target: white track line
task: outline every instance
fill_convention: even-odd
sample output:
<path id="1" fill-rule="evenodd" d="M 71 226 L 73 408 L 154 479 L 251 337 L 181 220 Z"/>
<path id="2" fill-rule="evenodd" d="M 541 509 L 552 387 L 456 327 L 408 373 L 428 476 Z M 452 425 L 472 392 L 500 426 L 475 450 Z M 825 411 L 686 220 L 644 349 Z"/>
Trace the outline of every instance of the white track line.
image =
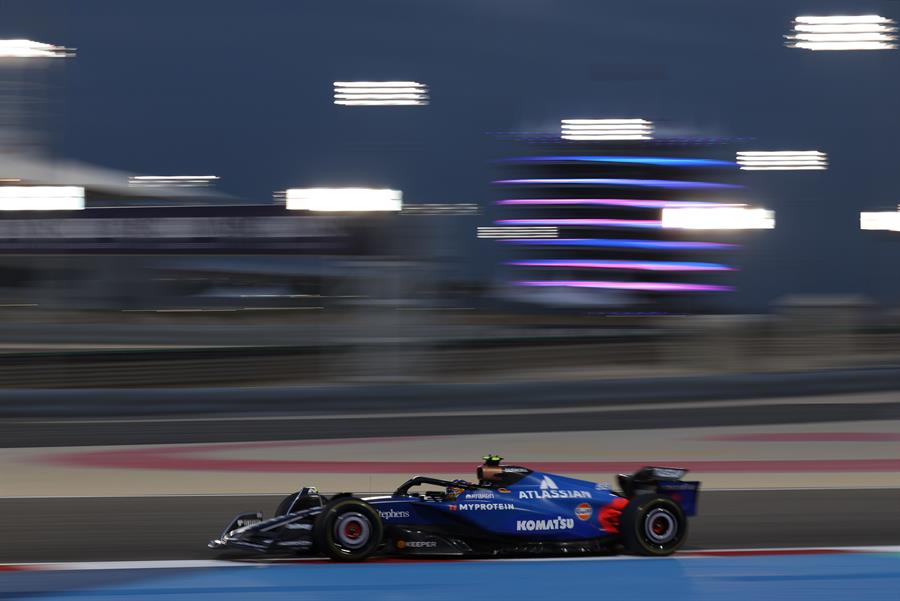
<path id="1" fill-rule="evenodd" d="M 470 410 L 448 411 L 385 412 L 347 414 L 279 415 L 224 416 L 151 418 L 71 419 L 33 420 L 17 420 L 16 423 L 37 424 L 82 424 L 165 423 L 256 421 L 305 421 L 424 418 L 431 417 L 479 417 L 529 415 L 547 415 L 593 413 L 605 413 L 629 411 L 652 411 L 670 409 L 691 409 L 833 404 L 885 404 L 898 402 L 900 396 L 889 393 L 863 401 L 848 400 L 847 396 L 821 397 L 798 397 L 719 401 L 676 402 L 595 406 L 568 406 L 551 408 Z"/>
<path id="2" fill-rule="evenodd" d="M 304 558 L 278 559 L 258 561 L 194 560 L 117 561 L 101 562 L 20 563 L 0 564 L 0 573 L 4 567 L 26 571 L 136 570 L 155 569 L 184 569 L 258 567 L 294 565 L 312 561 L 328 564 L 332 563 L 317 557 Z M 795 552 L 801 555 L 805 550 L 813 554 L 819 552 L 874 553 L 900 553 L 900 545 L 894 546 L 824 547 L 801 547 L 693 550 L 674 555 L 674 559 L 690 559 L 726 557 L 723 553 L 742 552 L 759 553 L 764 556 L 768 552 L 775 554 L 786 552 Z M 650 558 L 622 555 L 606 556 L 483 559 L 461 560 L 448 560 L 448 564 L 461 561 L 494 563 L 513 562 L 605 561 L 617 561 L 628 560 L 645 561 L 649 559 L 671 559 L 673 558 Z M 399 562 L 390 565 L 416 565 L 416 558 L 409 558 Z M 336 563 L 332 565 L 347 565 Z"/>

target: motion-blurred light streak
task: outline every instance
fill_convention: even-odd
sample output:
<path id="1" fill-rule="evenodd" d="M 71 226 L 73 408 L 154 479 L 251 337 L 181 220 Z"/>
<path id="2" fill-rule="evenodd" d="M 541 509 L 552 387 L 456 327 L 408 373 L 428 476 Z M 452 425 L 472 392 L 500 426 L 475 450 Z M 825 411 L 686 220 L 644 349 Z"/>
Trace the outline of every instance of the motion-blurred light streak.
<path id="1" fill-rule="evenodd" d="M 334 83 L 334 104 L 346 106 L 415 106 L 428 104 L 429 99 L 427 85 L 412 81 L 339 81 Z"/>
<path id="2" fill-rule="evenodd" d="M 737 151 L 737 161 L 741 170 L 826 170 L 828 165 L 826 152 L 814 151 Z"/>
<path id="3" fill-rule="evenodd" d="M 403 205 L 402 214 L 409 215 L 475 215 L 479 213 L 479 206 L 474 203 L 417 203 Z"/>
<path id="4" fill-rule="evenodd" d="M 661 227 L 665 229 L 699 229 L 722 230 L 771 229 L 775 228 L 775 216 L 774 211 L 758 208 L 736 207 L 710 207 L 708 208 L 666 208 L 662 209 Z"/>
<path id="5" fill-rule="evenodd" d="M 208 187 L 220 178 L 213 175 L 199 175 L 195 176 L 187 175 L 182 176 L 176 175 L 166 175 L 162 176 L 133 176 L 129 177 L 129 186 L 136 187 L 145 187 L 149 188 L 158 187 Z"/>
<path id="6" fill-rule="evenodd" d="M 681 291 L 688 292 L 724 292 L 733 290 L 733 286 L 661 282 L 635 282 L 613 281 L 582 281 L 566 280 L 554 281 L 516 281 L 513 285 L 533 287 L 558 287 L 579 288 L 612 289 L 644 291 L 673 292 Z"/>
<path id="7" fill-rule="evenodd" d="M 654 250 L 719 250 L 737 248 L 736 244 L 714 242 L 626 239 L 573 238 L 561 238 L 552 240 L 530 240 L 526 239 L 504 240 L 504 242 L 516 245 L 579 247 L 616 248 L 628 248 Z"/>
<path id="8" fill-rule="evenodd" d="M 477 227 L 477 237 L 484 239 L 492 238 L 495 239 L 503 239 L 554 238 L 558 238 L 558 228 L 554 227 L 487 227 Z"/>
<path id="9" fill-rule="evenodd" d="M 837 16 L 799 16 L 794 21 L 793 34 L 786 36 L 786 45 L 791 48 L 838 51 L 843 50 L 884 50 L 897 48 L 897 24 L 891 19 L 876 15 Z"/>
<path id="10" fill-rule="evenodd" d="M 320 212 L 395 212 L 402 210 L 402 192 L 398 190 L 388 189 L 356 188 L 294 188 L 286 190 L 286 209 L 291 210 L 302 210 Z"/>
<path id="11" fill-rule="evenodd" d="M 507 199 L 496 201 L 499 205 L 553 206 L 617 206 L 635 208 L 647 208 L 686 207 L 740 206 L 744 206 L 737 204 L 723 204 L 718 202 L 661 200 L 649 199 L 619 199 L 608 198 L 604 199 Z"/>
<path id="12" fill-rule="evenodd" d="M 561 139 L 579 141 L 586 140 L 645 140 L 652 139 L 653 126 L 651 121 L 640 119 L 562 119 L 561 124 Z"/>
<path id="13" fill-rule="evenodd" d="M 631 156 L 576 156 L 557 155 L 553 156 L 535 156 L 506 159 L 502 161 L 511 163 L 522 162 L 579 162 L 602 163 L 646 165 L 681 167 L 732 167 L 736 164 L 731 161 L 709 159 Z"/>
<path id="14" fill-rule="evenodd" d="M 52 211 L 83 210 L 85 206 L 85 188 L 78 186 L 0 186 L 0 210 L 7 211 Z"/>
<path id="15" fill-rule="evenodd" d="M 606 227 L 639 228 L 657 229 L 662 227 L 661 221 L 655 220 L 600 219 L 586 218 L 578 219 L 515 219 L 499 220 L 495 223 L 499 225 L 524 226 L 563 226 L 586 227 Z"/>
<path id="16" fill-rule="evenodd" d="M 646 271 L 671 272 L 731 271 L 734 271 L 733 267 L 717 263 L 695 262 L 661 261 L 600 260 L 564 259 L 535 259 L 533 260 L 522 260 L 506 262 L 508 265 L 517 266 L 540 267 L 553 267 L 579 269 L 616 269 Z"/>
<path id="17" fill-rule="evenodd" d="M 602 185 L 632 187 L 650 187 L 680 189 L 733 189 L 743 187 L 739 185 L 714 182 L 672 180 L 639 179 L 619 178 L 532 178 L 530 179 L 518 179 L 496 180 L 493 184 L 522 185 L 548 185 L 552 186 L 563 185 L 584 185 L 593 186 Z"/>
<path id="18" fill-rule="evenodd" d="M 0 40 L 0 58 L 62 58 L 71 57 L 75 55 L 74 49 L 64 47 L 55 45 L 37 42 L 25 39 L 8 39 L 6 40 Z"/>

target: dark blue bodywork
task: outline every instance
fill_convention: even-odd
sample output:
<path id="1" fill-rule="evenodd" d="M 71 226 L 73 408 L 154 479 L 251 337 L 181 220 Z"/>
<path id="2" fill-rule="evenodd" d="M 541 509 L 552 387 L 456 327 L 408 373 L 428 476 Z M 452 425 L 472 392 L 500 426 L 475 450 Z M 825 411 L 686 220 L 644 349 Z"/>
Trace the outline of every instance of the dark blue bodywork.
<path id="1" fill-rule="evenodd" d="M 615 533 L 605 531 L 599 521 L 600 511 L 621 496 L 612 492 L 608 485 L 556 475 L 530 472 L 517 482 L 506 487 L 468 489 L 453 500 L 415 495 L 400 497 L 388 496 L 362 497 L 378 509 L 385 525 L 422 526 L 443 526 L 451 528 L 462 523 L 494 535 L 544 540 L 580 540 L 596 538 Z"/>
<path id="2" fill-rule="evenodd" d="M 686 469 L 646 467 L 630 476 L 619 475 L 620 494 L 606 484 L 536 471 L 517 466 L 502 466 L 498 479 L 473 483 L 458 481 L 450 482 L 422 476 L 409 480 L 392 494 L 356 496 L 379 513 L 384 531 L 384 552 L 408 554 L 461 555 L 524 551 L 522 545 L 533 545 L 523 552 L 554 552 L 570 544 L 580 552 L 594 552 L 602 545 L 619 540 L 619 516 L 632 500 L 647 495 L 666 496 L 679 505 L 685 516 L 695 515 L 699 483 L 680 480 Z M 317 517 L 329 503 L 351 496 L 347 493 L 326 497 L 309 487 L 286 498 L 275 517 L 266 519 L 259 513 L 238 515 L 216 540 L 210 542 L 210 548 L 231 547 L 265 552 L 280 550 L 315 552 L 314 531 Z M 411 489 L 424 485 L 444 486 L 446 490 L 417 492 Z"/>

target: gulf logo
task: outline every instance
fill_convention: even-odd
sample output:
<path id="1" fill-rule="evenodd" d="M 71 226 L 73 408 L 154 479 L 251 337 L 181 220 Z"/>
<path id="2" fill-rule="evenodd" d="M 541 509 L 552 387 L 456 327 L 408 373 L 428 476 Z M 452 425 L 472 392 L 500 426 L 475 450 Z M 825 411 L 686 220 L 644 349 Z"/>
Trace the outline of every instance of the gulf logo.
<path id="1" fill-rule="evenodd" d="M 593 511 L 591 505 L 587 503 L 581 503 L 575 507 L 575 514 L 578 519 L 582 521 L 586 521 L 590 519 L 592 515 Z"/>

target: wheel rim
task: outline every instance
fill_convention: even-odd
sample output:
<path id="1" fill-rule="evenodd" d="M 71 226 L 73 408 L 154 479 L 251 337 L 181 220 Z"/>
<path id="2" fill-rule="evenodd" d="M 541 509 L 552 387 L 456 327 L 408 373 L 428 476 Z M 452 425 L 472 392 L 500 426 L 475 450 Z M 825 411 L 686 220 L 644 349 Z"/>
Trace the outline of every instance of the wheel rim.
<path id="1" fill-rule="evenodd" d="M 644 521 L 644 533 L 648 541 L 654 544 L 662 546 L 669 544 L 677 537 L 678 531 L 678 525 L 676 517 L 669 511 L 663 508 L 655 508 L 648 513 Z"/>
<path id="2" fill-rule="evenodd" d="M 362 514 L 357 512 L 349 512 L 339 515 L 335 521 L 334 530 L 334 536 L 335 540 L 341 547 L 351 550 L 355 550 L 365 546 L 368 542 L 371 536 L 372 526 L 369 518 Z"/>

